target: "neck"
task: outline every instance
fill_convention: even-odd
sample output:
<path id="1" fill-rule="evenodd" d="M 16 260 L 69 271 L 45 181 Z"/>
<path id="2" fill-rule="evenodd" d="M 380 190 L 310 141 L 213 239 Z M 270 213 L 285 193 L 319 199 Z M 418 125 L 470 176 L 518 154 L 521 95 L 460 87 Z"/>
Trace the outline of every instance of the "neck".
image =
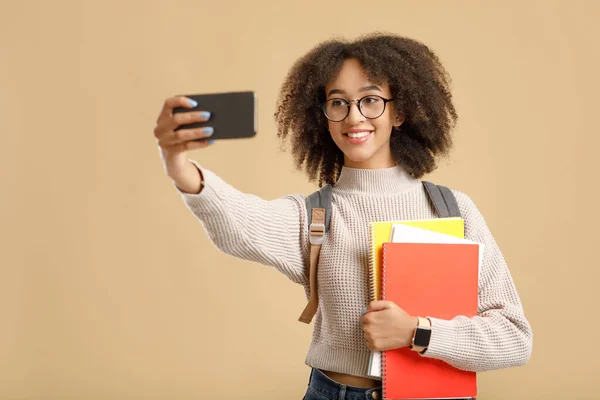
<path id="1" fill-rule="evenodd" d="M 359 162 L 355 162 L 346 158 L 343 166 L 356 169 L 378 169 L 391 168 L 397 165 L 394 160 L 368 160 Z"/>
<path id="2" fill-rule="evenodd" d="M 397 165 L 392 156 L 391 151 L 388 146 L 385 150 L 388 150 L 383 154 L 376 154 L 370 158 L 366 160 L 358 161 L 354 161 L 350 159 L 344 155 L 344 166 L 351 168 L 360 169 L 382 169 L 395 167 Z"/>
<path id="3" fill-rule="evenodd" d="M 385 168 L 355 168 L 345 165 L 342 169 L 340 176 L 334 186 L 335 190 L 359 195 L 380 196 L 396 195 L 405 191 L 413 189 L 422 185 L 420 181 L 411 175 L 400 166 L 396 166 Z"/>

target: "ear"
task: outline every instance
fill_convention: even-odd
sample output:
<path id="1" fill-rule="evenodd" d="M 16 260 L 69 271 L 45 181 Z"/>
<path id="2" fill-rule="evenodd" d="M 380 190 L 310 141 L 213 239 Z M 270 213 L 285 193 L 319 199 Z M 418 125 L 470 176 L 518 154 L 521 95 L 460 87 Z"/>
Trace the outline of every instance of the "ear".
<path id="1" fill-rule="evenodd" d="M 405 119 L 404 118 L 402 115 L 399 114 L 395 117 L 393 126 L 397 128 L 401 126 L 403 123 Z"/>
<path id="2" fill-rule="evenodd" d="M 401 113 L 396 111 L 395 114 L 394 122 L 393 127 L 395 127 L 397 128 L 401 126 L 405 120 L 404 115 Z"/>

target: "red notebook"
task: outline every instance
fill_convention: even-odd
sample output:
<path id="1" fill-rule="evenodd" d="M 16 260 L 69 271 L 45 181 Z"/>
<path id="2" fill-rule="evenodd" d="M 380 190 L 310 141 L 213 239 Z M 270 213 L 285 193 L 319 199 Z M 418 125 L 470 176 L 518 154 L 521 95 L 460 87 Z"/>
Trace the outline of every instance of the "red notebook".
<path id="1" fill-rule="evenodd" d="M 449 320 L 458 315 L 473 316 L 477 315 L 478 305 L 478 284 L 479 246 L 475 244 L 407 243 L 384 243 L 382 258 L 382 299 L 394 302 L 412 316 L 434 317 Z M 476 398 L 476 373 L 460 370 L 443 361 L 425 357 L 407 348 L 403 348 L 383 352 L 382 373 L 384 399 Z M 430 340 L 435 340 L 435 329 Z"/>

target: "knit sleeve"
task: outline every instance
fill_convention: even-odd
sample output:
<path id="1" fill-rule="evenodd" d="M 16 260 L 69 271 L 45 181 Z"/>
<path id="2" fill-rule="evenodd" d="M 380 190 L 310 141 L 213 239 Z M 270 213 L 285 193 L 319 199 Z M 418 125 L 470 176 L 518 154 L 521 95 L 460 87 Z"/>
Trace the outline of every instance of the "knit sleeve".
<path id="1" fill-rule="evenodd" d="M 524 314 L 520 299 L 503 256 L 482 215 L 470 198 L 461 192 L 455 191 L 455 195 L 465 222 L 465 238 L 484 244 L 484 256 L 479 279 L 478 315 L 471 318 L 460 316 L 448 321 L 432 317 L 432 334 L 429 347 L 422 356 L 440 359 L 460 369 L 474 371 L 483 371 L 523 365 L 529 360 L 532 350 L 532 330 Z"/>
<path id="2" fill-rule="evenodd" d="M 191 161 L 201 172 L 204 179 L 204 187 L 199 194 L 189 194 L 178 190 L 188 208 L 201 223 L 213 244 L 224 253 L 243 259 L 274 267 L 295 283 L 306 284 L 307 280 L 306 264 L 308 256 L 308 234 L 306 226 L 306 208 L 303 195 L 290 195 L 272 200 L 265 200 L 254 195 L 243 193 L 225 182 L 210 170 L 200 167 L 196 162 Z"/>

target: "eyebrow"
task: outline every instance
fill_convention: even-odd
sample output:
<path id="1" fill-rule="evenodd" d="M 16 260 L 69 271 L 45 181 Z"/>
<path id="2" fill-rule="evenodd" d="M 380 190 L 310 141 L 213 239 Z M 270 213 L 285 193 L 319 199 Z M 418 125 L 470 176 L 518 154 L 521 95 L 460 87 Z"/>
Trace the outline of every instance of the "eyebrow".
<path id="1" fill-rule="evenodd" d="M 372 85 L 368 86 L 367 86 L 360 89 L 359 92 L 372 91 L 377 91 L 381 92 L 381 90 L 378 86 Z M 340 89 L 332 89 L 328 94 L 328 96 L 331 96 L 333 94 L 346 94 L 346 92 Z"/>

